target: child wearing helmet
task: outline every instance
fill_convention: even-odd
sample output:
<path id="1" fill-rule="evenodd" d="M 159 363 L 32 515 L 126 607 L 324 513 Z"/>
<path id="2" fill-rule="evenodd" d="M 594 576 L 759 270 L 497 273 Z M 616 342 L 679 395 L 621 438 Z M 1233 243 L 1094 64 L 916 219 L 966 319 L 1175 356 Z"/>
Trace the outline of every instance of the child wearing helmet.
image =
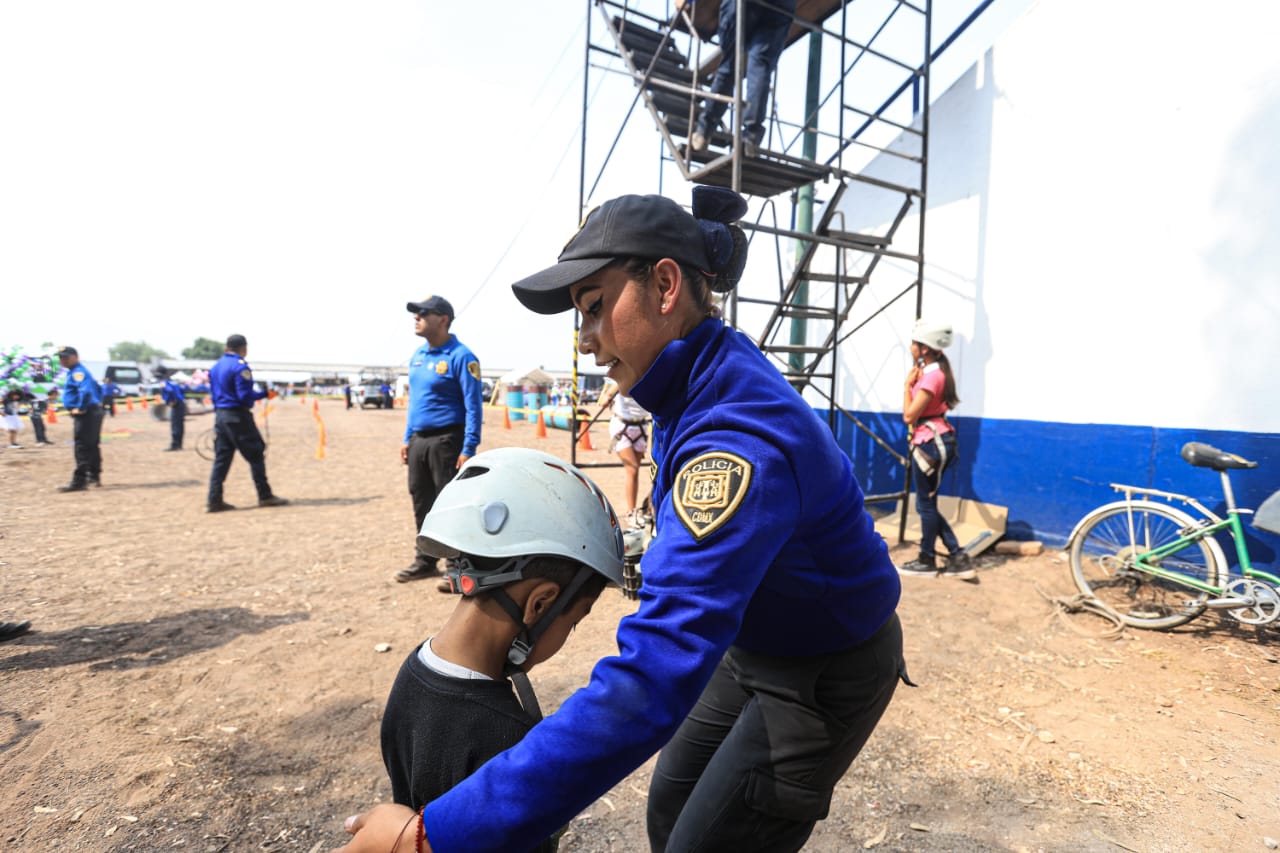
<path id="1" fill-rule="evenodd" d="M 441 492 L 421 528 L 420 545 L 433 556 L 450 558 L 449 581 L 461 596 L 445 625 L 406 658 L 390 692 L 381 725 L 381 747 L 395 802 L 418 811 L 517 741 L 542 717 L 525 673 L 560 650 L 574 625 L 588 614 L 607 582 L 622 583 L 622 540 L 618 520 L 600 489 L 574 467 L 544 452 L 504 447 L 473 456 Z M 554 840 L 535 849 L 555 850 Z"/>
<path id="2" fill-rule="evenodd" d="M 959 403 L 954 375 L 944 349 L 952 343 L 952 329 L 950 325 L 919 319 L 912 330 L 911 353 L 913 364 L 904 386 L 904 419 L 910 434 L 912 467 L 917 484 L 917 509 L 921 522 L 921 536 L 919 556 L 898 569 L 904 575 L 944 575 L 976 583 L 977 577 L 968 555 L 961 547 L 956 536 L 937 508 L 937 494 L 943 473 L 956 456 L 956 430 L 946 417 L 947 412 Z M 940 537 L 948 552 L 947 564 L 939 568 L 935 548 Z"/>

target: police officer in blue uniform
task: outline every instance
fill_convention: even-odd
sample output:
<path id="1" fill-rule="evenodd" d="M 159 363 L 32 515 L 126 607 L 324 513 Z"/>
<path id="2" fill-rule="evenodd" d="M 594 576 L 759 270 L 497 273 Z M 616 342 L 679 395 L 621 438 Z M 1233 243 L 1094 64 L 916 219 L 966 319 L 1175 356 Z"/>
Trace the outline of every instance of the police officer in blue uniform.
<path id="1" fill-rule="evenodd" d="M 746 52 L 744 87 L 745 103 L 740 118 L 744 152 L 747 157 L 755 157 L 764 136 L 771 79 L 776 68 L 796 11 L 797 0 L 771 0 L 765 5 L 748 0 L 744 11 L 744 45 Z M 736 0 L 720 0 L 717 39 L 721 52 L 721 58 L 710 87 L 712 94 L 733 95 L 735 72 L 738 13 Z M 703 104 L 689 144 L 693 150 L 702 152 L 728 106 L 727 102 L 707 99 Z"/>
<path id="2" fill-rule="evenodd" d="M 660 196 L 622 196 L 593 211 L 552 268 L 512 285 L 522 304 L 538 313 L 581 311 L 579 346 L 630 396 L 653 415 L 655 536 L 643 558 L 639 609 L 618 624 L 618 655 L 599 661 L 589 682 L 520 741 L 421 811 L 427 850 L 526 850 L 572 818 L 661 748 L 648 796 L 648 832 L 652 851 L 798 851 L 828 809 L 833 789 L 876 726 L 905 671 L 898 617 L 899 577 L 865 507 L 853 469 L 825 423 L 746 336 L 720 322 L 712 293 L 732 290 L 745 262 L 746 239 L 736 222 L 747 210 L 742 197 L 721 188 L 695 187 L 692 214 Z M 349 851 L 414 850 L 414 832 L 395 838 L 414 813 L 385 804 L 348 821 Z M 477 818 L 476 803 L 502 804 Z"/>
<path id="3" fill-rule="evenodd" d="M 181 384 L 174 380 L 170 371 L 166 368 L 161 366 L 154 371 L 156 376 L 165 380 L 161 393 L 162 400 L 169 408 L 169 417 L 171 437 L 171 444 L 165 451 L 180 451 L 183 445 L 186 412 L 185 389 Z"/>
<path id="4" fill-rule="evenodd" d="M 267 478 L 265 462 L 265 443 L 254 421 L 252 409 L 255 402 L 268 396 L 268 392 L 254 387 L 251 369 L 244 358 L 247 353 L 247 339 L 242 335 L 234 334 L 228 337 L 224 354 L 212 367 L 209 374 L 210 395 L 215 409 L 215 457 L 211 473 L 206 508 L 206 512 L 219 512 L 236 509 L 223 500 L 223 484 L 237 450 L 249 464 L 261 507 L 285 506 L 289 501 L 273 494 Z"/>
<path id="5" fill-rule="evenodd" d="M 416 525 L 415 530 L 419 530 L 438 493 L 454 476 L 458 468 L 476 453 L 480 441 L 483 418 L 482 383 L 478 358 L 449 331 L 455 316 L 451 304 L 444 298 L 433 295 L 420 302 L 409 302 L 406 309 L 415 316 L 415 334 L 426 340 L 410 358 L 406 426 L 399 458 L 408 468 L 408 484 L 413 503 Z M 413 564 L 395 573 L 395 581 L 402 582 L 439 576 L 436 559 L 417 544 Z M 448 581 L 440 580 L 437 586 L 443 592 L 452 591 Z"/>
<path id="6" fill-rule="evenodd" d="M 58 488 L 63 492 L 84 491 L 89 485 L 100 486 L 102 462 L 100 448 L 100 437 L 103 414 L 103 389 L 79 359 L 77 349 L 67 346 L 58 352 L 60 364 L 67 372 L 62 397 L 64 409 L 73 417 L 73 436 L 76 467 L 70 484 Z"/>
<path id="7" fill-rule="evenodd" d="M 112 418 L 116 417 L 117 397 L 125 396 L 120 386 L 109 378 L 101 384 L 102 394 L 102 404 L 106 413 Z"/>

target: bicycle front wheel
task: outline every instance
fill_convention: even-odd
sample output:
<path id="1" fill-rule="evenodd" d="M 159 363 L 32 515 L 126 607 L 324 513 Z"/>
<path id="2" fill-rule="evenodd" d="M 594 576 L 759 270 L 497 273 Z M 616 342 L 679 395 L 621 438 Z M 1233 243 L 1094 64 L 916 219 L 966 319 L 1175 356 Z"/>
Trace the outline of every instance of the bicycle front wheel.
<path id="1" fill-rule="evenodd" d="M 1209 593 L 1171 578 L 1162 577 L 1134 564 L 1137 556 L 1180 542 L 1184 532 L 1198 526 L 1198 520 L 1177 508 L 1149 501 L 1119 502 L 1099 507 L 1082 521 L 1071 543 L 1070 558 L 1075 583 L 1080 591 L 1094 597 L 1119 617 L 1125 624 L 1141 628 L 1166 630 L 1187 623 L 1204 612 Z M 1219 588 L 1226 563 L 1220 547 L 1212 538 L 1186 542 L 1157 560 L 1149 560 L 1144 563 Z"/>
<path id="2" fill-rule="evenodd" d="M 195 449 L 198 455 L 207 461 L 213 462 L 215 455 L 215 429 L 209 429 L 199 434 L 195 444 Z"/>

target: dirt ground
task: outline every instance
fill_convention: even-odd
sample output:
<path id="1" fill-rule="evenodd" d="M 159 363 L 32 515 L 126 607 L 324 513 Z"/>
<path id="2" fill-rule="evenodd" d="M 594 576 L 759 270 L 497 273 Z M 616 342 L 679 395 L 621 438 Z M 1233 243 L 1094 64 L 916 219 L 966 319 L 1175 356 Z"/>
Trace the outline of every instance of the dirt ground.
<path id="1" fill-rule="evenodd" d="M 318 424 L 311 401 L 278 400 L 269 420 L 271 483 L 292 506 L 207 515 L 202 511 L 209 464 L 192 451 L 165 454 L 168 426 L 139 409 L 105 421 L 103 488 L 59 495 L 73 468 L 69 418 L 50 428 L 57 446 L 0 451 L 0 620 L 30 619 L 36 631 L 0 647 L 0 850 L 68 850 L 321 851 L 343 842 L 342 818 L 389 795 L 376 737 L 382 704 L 402 658 L 441 623 L 454 602 L 427 583 L 395 584 L 390 576 L 411 560 L 412 512 L 397 451 L 404 421 L 401 411 L 345 411 L 340 401 L 320 403 L 328 447 L 317 459 Z M 1280 668 L 1276 634 L 1239 629 L 1210 615 L 1173 634 L 1127 631 L 1118 638 L 1096 637 L 1107 625 L 1095 616 L 1058 616 L 1049 598 L 1073 592 L 1062 554 L 1052 550 L 1034 558 L 982 557 L 979 584 L 906 577 L 901 610 L 914 689 L 901 688 L 874 736 L 837 791 L 807 851 L 1262 851 L 1280 840 Z M 647 763 L 572 822 L 563 851 L 643 851 Z M 532 675 L 545 711 L 586 682 L 593 660 L 614 652 L 613 627 L 635 605 L 610 589 L 561 654 Z M 524 444 L 568 456 L 569 436 L 558 429 L 542 440 L 526 422 L 505 430 L 500 409 L 489 411 L 483 447 Z M 238 459 L 227 482 L 226 500 L 243 508 L 255 504 L 247 467 Z M 622 500 L 619 468 L 592 471 L 610 495 Z M 188 421 L 188 448 L 212 424 L 209 416 Z M 609 461 L 599 425 L 587 461 Z"/>

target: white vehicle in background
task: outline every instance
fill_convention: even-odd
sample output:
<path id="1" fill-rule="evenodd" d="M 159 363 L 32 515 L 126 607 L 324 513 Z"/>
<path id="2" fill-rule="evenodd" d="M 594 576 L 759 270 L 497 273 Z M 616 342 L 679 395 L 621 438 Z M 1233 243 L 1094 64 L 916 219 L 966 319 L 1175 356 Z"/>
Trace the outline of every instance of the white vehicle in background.
<path id="1" fill-rule="evenodd" d="M 359 385 L 353 389 L 354 401 L 362 409 L 367 407 L 382 408 L 392 408 L 394 404 L 394 377 L 377 376 L 365 374 L 361 377 Z"/>
<path id="2" fill-rule="evenodd" d="M 84 363 L 98 382 L 104 386 L 110 381 L 118 385 L 120 390 L 116 397 L 136 397 L 147 393 L 153 380 L 148 369 L 141 363 L 134 361 L 85 361 Z"/>

